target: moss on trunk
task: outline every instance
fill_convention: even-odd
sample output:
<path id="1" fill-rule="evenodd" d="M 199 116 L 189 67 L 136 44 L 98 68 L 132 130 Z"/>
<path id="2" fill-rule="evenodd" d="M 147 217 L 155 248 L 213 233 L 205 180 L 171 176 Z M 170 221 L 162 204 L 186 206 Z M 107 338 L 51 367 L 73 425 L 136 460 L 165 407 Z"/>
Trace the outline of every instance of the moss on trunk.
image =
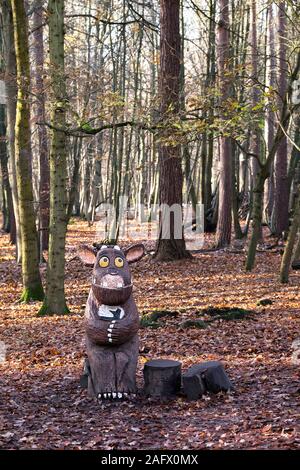
<path id="1" fill-rule="evenodd" d="M 18 88 L 15 133 L 15 154 L 17 178 L 17 185 L 19 212 L 19 219 L 21 234 L 21 251 L 23 284 L 24 290 L 22 296 L 23 301 L 27 302 L 31 300 L 42 300 L 44 296 L 39 269 L 38 245 L 31 175 L 31 141 L 30 118 L 30 78 L 27 18 L 25 13 L 24 2 L 16 0 L 12 0 L 11 4 L 13 14 L 14 34 L 16 58 L 17 70 L 17 84 Z"/>
<path id="2" fill-rule="evenodd" d="M 65 315 L 69 313 L 70 313 L 70 311 L 66 304 L 66 301 L 63 306 L 60 300 L 59 303 L 56 308 L 53 302 L 49 305 L 46 297 L 43 303 L 43 304 L 38 313 L 38 316 L 42 316 L 55 315 L 56 313 L 60 315 Z"/>
<path id="3" fill-rule="evenodd" d="M 34 288 L 24 288 L 21 295 L 20 300 L 20 302 L 24 302 L 26 303 L 33 300 L 41 300 L 44 298 L 44 294 L 42 286 L 37 286 Z"/>

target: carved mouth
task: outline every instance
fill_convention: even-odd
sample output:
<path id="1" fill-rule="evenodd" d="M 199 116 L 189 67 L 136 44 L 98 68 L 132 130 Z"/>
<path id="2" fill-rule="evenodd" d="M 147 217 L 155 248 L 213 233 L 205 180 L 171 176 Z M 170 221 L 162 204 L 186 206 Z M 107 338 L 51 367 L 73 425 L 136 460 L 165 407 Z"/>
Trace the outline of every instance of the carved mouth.
<path id="1" fill-rule="evenodd" d="M 111 289 L 115 290 L 118 289 L 122 289 L 126 287 L 124 281 L 122 277 L 117 275 L 113 275 L 107 274 L 101 278 L 100 283 L 96 283 L 96 278 L 94 278 L 93 283 L 93 284 L 98 286 L 99 287 L 107 289 Z"/>
<path id="2" fill-rule="evenodd" d="M 132 284 L 125 285 L 123 279 L 118 276 L 109 276 L 117 279 L 112 280 L 106 276 L 101 279 L 101 283 L 97 284 L 97 279 L 93 279 L 92 288 L 93 293 L 96 298 L 98 302 L 108 305 L 120 305 L 125 303 L 130 296 L 132 292 Z"/>

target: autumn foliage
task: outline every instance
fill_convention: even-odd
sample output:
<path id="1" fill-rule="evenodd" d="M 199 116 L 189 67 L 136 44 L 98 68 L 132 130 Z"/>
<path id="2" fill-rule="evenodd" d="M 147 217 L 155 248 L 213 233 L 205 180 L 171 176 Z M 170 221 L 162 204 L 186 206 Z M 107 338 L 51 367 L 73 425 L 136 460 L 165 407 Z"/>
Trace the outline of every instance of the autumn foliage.
<path id="1" fill-rule="evenodd" d="M 258 253 L 257 268 L 253 273 L 244 273 L 245 252 L 235 253 L 224 250 L 197 254 L 190 260 L 166 263 L 155 262 L 149 255 L 133 267 L 135 290 L 134 294 L 140 313 L 148 314 L 156 309 L 179 312 L 160 318 L 158 328 L 145 327 L 140 330 L 141 339 L 138 372 L 138 386 L 142 388 L 142 370 L 144 362 L 151 358 L 168 358 L 182 361 L 184 371 L 192 364 L 205 360 L 221 360 L 236 390 L 228 394 L 208 395 L 195 402 L 189 402 L 182 396 L 171 402 L 154 402 L 139 395 L 136 402 L 112 403 L 101 405 L 89 398 L 79 384 L 85 350 L 83 340 L 83 313 L 90 286 L 90 268 L 83 266 L 76 256 L 76 248 L 79 243 L 93 243 L 96 229 L 81 221 L 73 220 L 69 227 L 66 254 L 66 296 L 71 313 L 65 316 L 37 317 L 40 303 L 21 304 L 17 302 L 22 289 L 20 268 L 14 258 L 14 250 L 8 241 L 8 235 L 1 235 L 0 262 L 1 309 L 0 314 L 0 338 L 7 346 L 6 360 L 0 364 L 0 447 L 14 449 L 227 449 L 257 449 L 299 448 L 299 368 L 292 360 L 292 343 L 299 335 L 300 320 L 298 311 L 299 275 L 296 271 L 291 275 L 289 285 L 281 285 L 277 279 L 281 256 L 278 251 Z M 206 329 L 182 328 L 182 322 L 189 319 L 209 320 L 209 315 L 202 310 L 208 307 L 240 307 L 252 313 L 244 319 L 208 321 Z M 263 298 L 270 302 L 258 302 Z"/>

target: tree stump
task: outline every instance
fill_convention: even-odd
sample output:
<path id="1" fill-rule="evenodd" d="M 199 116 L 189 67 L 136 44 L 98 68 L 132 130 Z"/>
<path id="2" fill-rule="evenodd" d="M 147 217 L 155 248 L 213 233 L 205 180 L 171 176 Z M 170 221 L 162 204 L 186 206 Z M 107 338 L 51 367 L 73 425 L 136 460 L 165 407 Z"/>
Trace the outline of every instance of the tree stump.
<path id="1" fill-rule="evenodd" d="M 206 391 L 204 380 L 202 378 L 201 373 L 198 373 L 198 369 L 197 365 L 191 367 L 184 373 L 182 377 L 183 389 L 185 394 L 189 400 L 196 400 L 200 398 Z"/>
<path id="2" fill-rule="evenodd" d="M 218 361 L 209 361 L 198 364 L 196 364 L 189 368 L 183 375 L 183 389 L 185 394 L 189 400 L 195 400 L 201 397 L 204 393 L 208 391 L 213 393 L 217 393 L 221 391 L 227 391 L 233 388 L 231 383 L 226 373 L 222 364 Z"/>
<path id="3" fill-rule="evenodd" d="M 163 359 L 158 359 L 156 360 L 151 360 L 145 363 L 143 372 L 145 381 L 144 392 L 147 396 L 165 398 L 174 398 L 181 387 L 181 363 L 178 361 Z"/>

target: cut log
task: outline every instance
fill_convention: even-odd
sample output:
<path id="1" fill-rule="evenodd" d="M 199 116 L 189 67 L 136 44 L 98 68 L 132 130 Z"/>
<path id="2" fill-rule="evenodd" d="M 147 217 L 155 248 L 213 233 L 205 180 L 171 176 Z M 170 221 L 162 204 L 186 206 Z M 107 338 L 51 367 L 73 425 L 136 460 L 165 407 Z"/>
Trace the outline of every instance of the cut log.
<path id="1" fill-rule="evenodd" d="M 206 391 L 205 384 L 201 376 L 201 371 L 199 374 L 197 365 L 188 369 L 188 371 L 183 374 L 182 378 L 183 390 L 189 401 L 190 400 L 196 400 L 200 398 Z"/>
<path id="2" fill-rule="evenodd" d="M 181 388 L 181 363 L 178 361 L 163 359 L 157 359 L 155 360 L 151 360 L 145 363 L 143 372 L 145 384 L 144 387 L 144 392 L 148 397 L 170 398 L 174 398 Z"/>
<path id="3" fill-rule="evenodd" d="M 209 361 L 198 364 L 196 364 L 189 368 L 183 375 L 183 391 L 189 400 L 195 400 L 201 397 L 206 391 L 214 393 L 217 393 L 221 391 L 227 391 L 233 388 L 231 383 L 226 373 L 222 364 L 218 361 Z"/>

